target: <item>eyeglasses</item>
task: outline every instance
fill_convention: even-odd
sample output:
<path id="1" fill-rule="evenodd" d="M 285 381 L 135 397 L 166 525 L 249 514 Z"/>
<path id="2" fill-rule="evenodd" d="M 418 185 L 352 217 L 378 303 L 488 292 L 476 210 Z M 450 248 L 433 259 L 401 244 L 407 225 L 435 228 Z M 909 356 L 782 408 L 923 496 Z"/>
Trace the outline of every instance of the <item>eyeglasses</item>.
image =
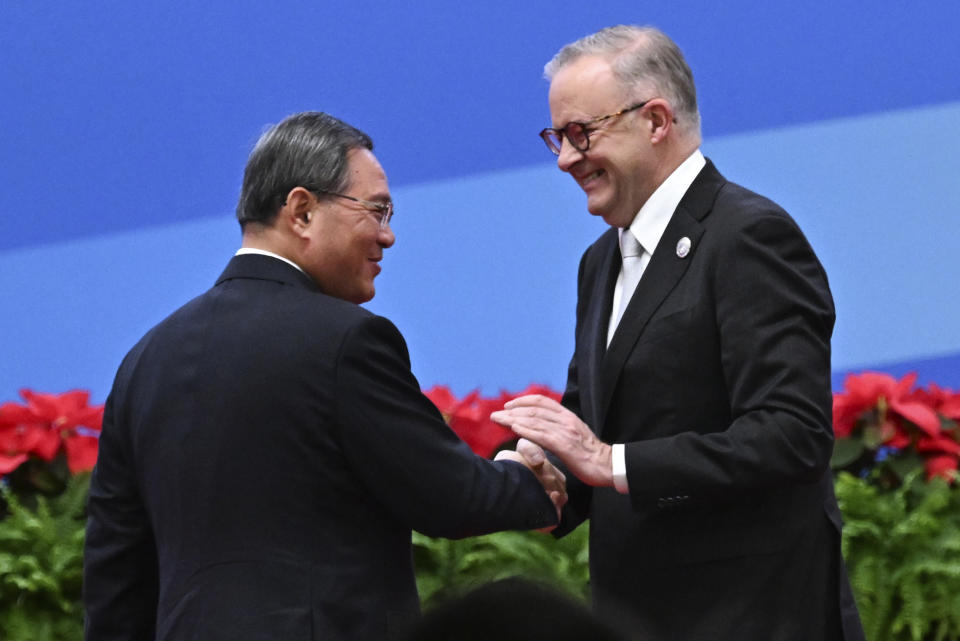
<path id="1" fill-rule="evenodd" d="M 550 151 L 556 155 L 560 154 L 564 136 L 575 149 L 581 152 L 585 152 L 589 149 L 590 143 L 589 135 L 598 129 L 593 125 L 644 107 L 651 99 L 644 101 L 625 108 L 617 112 L 584 121 L 573 121 L 568 123 L 561 129 L 545 128 L 539 134 L 544 141 Z"/>
<path id="2" fill-rule="evenodd" d="M 315 193 L 322 194 L 347 199 L 358 203 L 377 218 L 380 229 L 386 228 L 393 216 L 393 201 L 379 202 L 370 201 L 339 193 L 321 189 L 313 189 Z"/>

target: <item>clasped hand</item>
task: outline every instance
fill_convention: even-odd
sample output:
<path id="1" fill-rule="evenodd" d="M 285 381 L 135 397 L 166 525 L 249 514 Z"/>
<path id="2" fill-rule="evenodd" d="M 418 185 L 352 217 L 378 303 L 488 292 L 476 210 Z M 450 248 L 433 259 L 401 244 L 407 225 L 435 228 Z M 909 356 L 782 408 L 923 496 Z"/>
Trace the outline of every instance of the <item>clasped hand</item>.
<path id="1" fill-rule="evenodd" d="M 591 429 L 575 414 L 553 399 L 540 395 L 527 395 L 508 401 L 504 410 L 493 412 L 490 419 L 509 428 L 520 437 L 552 452 L 563 462 L 567 469 L 584 482 L 593 486 L 613 486 L 612 461 L 612 447 L 598 439 Z"/>
<path id="2" fill-rule="evenodd" d="M 494 460 L 511 460 L 522 464 L 532 471 L 543 486 L 545 491 L 554 505 L 557 512 L 558 522 L 561 517 L 562 508 L 567 503 L 566 482 L 566 476 L 550 462 L 544 454 L 542 449 L 525 439 L 520 439 L 516 451 L 504 450 L 497 453 Z M 552 526 L 538 530 L 545 533 L 552 530 L 557 526 Z"/>

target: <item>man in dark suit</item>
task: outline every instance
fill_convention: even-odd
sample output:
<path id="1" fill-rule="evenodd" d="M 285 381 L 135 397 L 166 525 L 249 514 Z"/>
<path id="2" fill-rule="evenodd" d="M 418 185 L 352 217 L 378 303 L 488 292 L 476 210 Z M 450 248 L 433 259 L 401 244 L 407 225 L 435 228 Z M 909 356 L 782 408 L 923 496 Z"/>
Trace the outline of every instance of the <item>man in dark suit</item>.
<path id="1" fill-rule="evenodd" d="M 538 468 L 539 479 L 516 460 L 492 462 L 474 455 L 445 424 L 412 375 L 405 343 L 394 325 L 357 305 L 371 299 L 383 252 L 395 242 L 389 223 L 393 210 L 387 181 L 366 134 L 324 113 L 295 114 L 265 133 L 248 160 L 238 210 L 244 243 L 211 290 L 186 304 L 149 332 L 124 359 L 107 403 L 98 461 L 91 482 L 84 576 L 87 640 L 372 640 L 396 638 L 419 610 L 411 554 L 411 528 L 433 536 L 460 537 L 499 530 L 540 528 L 554 524 L 564 497 L 562 476 L 549 466 Z"/>
<path id="2" fill-rule="evenodd" d="M 559 536 L 590 518 L 591 587 L 598 613 L 630 620 L 642 640 L 795 641 L 863 639 L 840 552 L 840 518 L 828 465 L 832 449 L 830 344 L 835 311 L 824 270 L 795 222 L 776 204 L 726 180 L 700 152 L 700 124 L 692 75 L 677 45 L 656 29 L 620 26 L 604 30 L 564 47 L 546 67 L 553 127 L 540 134 L 558 158 L 558 167 L 572 176 L 586 193 L 588 210 L 612 226 L 584 254 L 579 269 L 575 348 L 562 405 L 540 396 L 517 399 L 494 418 L 555 454 L 572 476 Z M 524 451 L 534 461 L 543 453 L 534 446 Z"/>

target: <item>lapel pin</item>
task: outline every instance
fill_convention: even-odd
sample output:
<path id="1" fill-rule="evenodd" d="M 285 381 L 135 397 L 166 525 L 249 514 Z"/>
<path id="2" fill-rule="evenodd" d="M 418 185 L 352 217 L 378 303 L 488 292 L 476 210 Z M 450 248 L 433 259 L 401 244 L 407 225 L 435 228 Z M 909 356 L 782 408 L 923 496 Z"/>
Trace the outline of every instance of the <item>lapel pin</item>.
<path id="1" fill-rule="evenodd" d="M 681 259 L 686 257 L 689 253 L 691 246 L 691 242 L 689 238 L 685 236 L 680 239 L 677 244 L 676 249 L 676 255 Z"/>

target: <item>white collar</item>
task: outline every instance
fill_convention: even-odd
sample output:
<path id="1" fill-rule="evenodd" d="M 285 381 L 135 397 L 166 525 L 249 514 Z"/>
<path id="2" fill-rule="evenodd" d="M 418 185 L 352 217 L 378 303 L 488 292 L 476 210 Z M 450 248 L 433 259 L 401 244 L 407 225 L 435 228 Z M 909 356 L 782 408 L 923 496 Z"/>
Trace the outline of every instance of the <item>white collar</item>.
<path id="1" fill-rule="evenodd" d="M 646 252 L 652 256 L 670 220 L 680 201 L 707 162 L 698 148 L 671 173 L 646 201 L 630 224 L 629 228 Z M 624 233 L 622 228 L 619 233 Z"/>
<path id="2" fill-rule="evenodd" d="M 237 256 L 251 254 L 267 256 L 278 259 L 288 264 L 305 274 L 304 270 L 299 266 L 290 260 L 273 252 L 261 249 L 249 247 L 242 247 L 234 254 Z"/>

